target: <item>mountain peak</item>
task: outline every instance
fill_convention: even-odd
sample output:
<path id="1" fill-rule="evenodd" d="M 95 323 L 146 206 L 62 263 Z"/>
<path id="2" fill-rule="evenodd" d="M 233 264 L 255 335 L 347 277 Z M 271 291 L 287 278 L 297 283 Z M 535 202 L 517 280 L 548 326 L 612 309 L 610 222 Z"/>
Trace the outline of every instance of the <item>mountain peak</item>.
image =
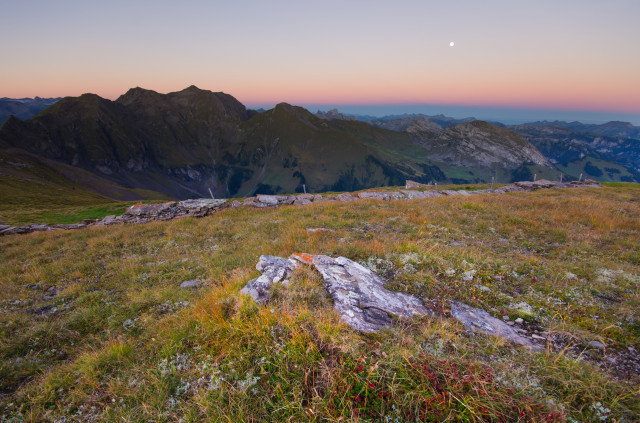
<path id="1" fill-rule="evenodd" d="M 129 104 L 135 101 L 146 97 L 159 95 L 158 93 L 152 90 L 148 90 L 140 87 L 136 87 L 130 89 L 124 94 L 119 97 L 116 102 L 124 104 Z"/>

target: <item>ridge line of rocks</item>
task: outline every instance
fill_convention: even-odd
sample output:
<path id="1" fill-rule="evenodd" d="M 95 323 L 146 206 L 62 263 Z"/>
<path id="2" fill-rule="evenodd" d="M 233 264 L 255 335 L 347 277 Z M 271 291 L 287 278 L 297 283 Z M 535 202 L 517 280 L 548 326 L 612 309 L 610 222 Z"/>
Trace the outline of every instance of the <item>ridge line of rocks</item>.
<path id="1" fill-rule="evenodd" d="M 68 230 L 80 229 L 92 226 L 104 226 L 127 223 L 145 223 L 153 221 L 161 221 L 184 217 L 204 217 L 226 208 L 254 207 L 259 208 L 274 208 L 283 205 L 304 205 L 316 202 L 333 201 L 348 202 L 366 199 L 376 199 L 385 201 L 398 200 L 406 200 L 459 195 L 465 196 L 481 194 L 503 194 L 507 192 L 529 192 L 541 189 L 584 187 L 601 187 L 600 183 L 590 180 L 565 183 L 543 180 L 533 182 L 529 181 L 518 182 L 492 190 L 488 189 L 471 191 L 461 190 L 438 190 L 421 191 L 410 189 L 391 191 L 368 190 L 353 194 L 348 192 L 335 195 L 306 194 L 288 195 L 264 195 L 260 194 L 254 197 L 247 198 L 242 201 L 227 199 L 194 199 L 153 204 L 137 204 L 132 206 L 120 216 L 111 215 L 101 219 L 87 219 L 80 223 L 70 224 L 34 224 L 23 226 L 0 225 L 0 235 L 23 234 L 41 231 Z M 411 181 L 407 181 L 407 187 L 412 186 Z"/>

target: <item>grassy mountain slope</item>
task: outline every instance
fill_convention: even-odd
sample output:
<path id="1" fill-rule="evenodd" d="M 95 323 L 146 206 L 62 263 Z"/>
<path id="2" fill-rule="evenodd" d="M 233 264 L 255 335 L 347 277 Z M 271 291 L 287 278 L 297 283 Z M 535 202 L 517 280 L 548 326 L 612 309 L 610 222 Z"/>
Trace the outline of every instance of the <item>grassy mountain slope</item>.
<path id="1" fill-rule="evenodd" d="M 635 421 L 640 413 L 637 358 L 630 353 L 640 342 L 639 310 L 640 244 L 639 190 L 637 184 L 617 188 L 579 189 L 388 202 L 366 201 L 351 203 L 326 202 L 275 209 L 229 209 L 205 218 L 0 237 L 0 418 L 33 421 L 284 421 L 490 421 Z M 258 274 L 254 267 L 261 253 L 286 257 L 295 252 L 344 256 L 369 266 L 387 280 L 387 288 L 416 295 L 446 315 L 401 321 L 376 335 L 361 335 L 338 320 L 318 274 L 306 268 L 297 272 L 288 287 L 278 287 L 270 304 L 258 307 L 238 290 Z M 450 298 L 487 310 L 497 318 L 524 319 L 519 327 L 539 337 L 547 350 L 531 354 L 491 337 L 471 334 L 445 314 Z M 194 278 L 204 282 L 200 289 L 180 289 L 180 282 Z M 309 233 L 306 228 L 328 227 L 332 232 Z M 605 351 L 589 345 L 594 340 L 606 345 Z"/>
<path id="2" fill-rule="evenodd" d="M 39 157 L 20 150 L 0 150 L 0 204 L 0 221 L 7 224 L 36 223 L 70 223 L 80 221 L 84 218 L 96 218 L 122 210 L 122 202 L 141 199 L 161 200 L 167 197 L 159 193 L 142 190 L 133 190 L 120 186 L 82 169 Z M 82 218 L 77 216 L 82 211 Z"/>

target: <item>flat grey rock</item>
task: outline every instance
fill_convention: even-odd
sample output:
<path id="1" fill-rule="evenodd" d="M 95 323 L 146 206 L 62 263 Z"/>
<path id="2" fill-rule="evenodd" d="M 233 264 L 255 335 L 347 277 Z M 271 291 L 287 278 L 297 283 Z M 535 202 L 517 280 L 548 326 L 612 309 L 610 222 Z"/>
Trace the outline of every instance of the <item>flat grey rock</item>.
<path id="1" fill-rule="evenodd" d="M 387 202 L 390 198 L 389 194 L 384 192 L 370 191 L 366 191 L 358 194 L 358 198 L 363 199 L 370 199 L 387 200 Z"/>
<path id="2" fill-rule="evenodd" d="M 197 288 L 201 286 L 202 284 L 202 282 L 198 280 L 188 280 L 186 281 L 185 281 L 180 284 L 180 288 Z"/>
<path id="3" fill-rule="evenodd" d="M 279 201 L 278 197 L 273 195 L 263 195 L 259 194 L 258 196 L 257 194 L 257 201 L 265 204 L 272 205 L 278 205 Z"/>
<path id="4" fill-rule="evenodd" d="M 336 196 L 337 201 L 344 202 L 354 201 L 358 199 L 351 194 L 349 193 L 343 193 Z"/>
<path id="5" fill-rule="evenodd" d="M 426 308 L 418 298 L 410 295 L 384 289 L 384 280 L 369 269 L 344 257 L 333 258 L 322 255 L 311 256 L 311 264 L 320 272 L 323 277 L 327 291 L 334 301 L 334 308 L 339 314 L 343 321 L 355 329 L 364 332 L 376 332 L 392 323 L 389 314 L 407 319 L 415 315 L 434 314 Z M 306 262 L 303 255 L 293 255 L 296 259 Z"/>
<path id="6" fill-rule="evenodd" d="M 518 334 L 518 332 L 504 322 L 492 316 L 487 312 L 456 301 L 451 301 L 451 315 L 469 329 L 475 332 L 479 331 L 486 334 L 502 337 L 517 344 L 533 350 L 538 350 L 541 348 L 529 340 Z"/>
<path id="7" fill-rule="evenodd" d="M 288 259 L 272 256 L 261 256 L 256 268 L 263 274 L 250 282 L 240 291 L 252 297 L 260 304 L 268 301 L 273 284 L 286 281 L 292 271 L 300 262 L 313 266 L 323 277 L 327 291 L 334 301 L 334 307 L 343 321 L 355 329 L 364 332 L 375 332 L 391 324 L 390 314 L 408 319 L 414 315 L 433 314 L 429 309 L 425 308 L 420 300 L 410 295 L 384 289 L 384 281 L 369 269 L 344 257 L 333 258 L 321 255 L 295 254 Z"/>

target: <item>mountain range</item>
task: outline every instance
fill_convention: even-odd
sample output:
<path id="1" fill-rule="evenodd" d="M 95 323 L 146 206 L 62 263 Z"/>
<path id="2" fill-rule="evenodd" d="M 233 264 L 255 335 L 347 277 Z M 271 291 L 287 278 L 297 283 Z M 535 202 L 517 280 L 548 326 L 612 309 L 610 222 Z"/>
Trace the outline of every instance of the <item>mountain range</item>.
<path id="1" fill-rule="evenodd" d="M 23 120 L 31 117 L 39 113 L 46 108 L 52 105 L 62 98 L 39 98 L 41 97 L 15 99 L 3 97 L 4 98 L 0 98 L 0 122 L 3 122 L 11 115 Z"/>
<path id="2" fill-rule="evenodd" d="M 629 169 L 636 165 L 637 156 L 623 152 L 636 150 L 638 143 L 618 135 L 603 135 L 597 139 L 574 140 L 576 155 L 561 153 L 562 148 L 573 144 L 556 136 L 543 138 L 537 131 L 544 131 L 545 125 L 504 128 L 485 122 L 468 119 L 459 121 L 444 117 L 405 116 L 385 118 L 364 122 L 344 117 L 336 110 L 317 116 L 303 108 L 283 103 L 263 112 L 249 110 L 231 95 L 203 90 L 192 86 L 179 92 L 164 94 L 135 87 L 114 101 L 90 94 L 59 100 L 36 115 L 24 120 L 11 115 L 0 128 L 0 174 L 5 180 L 38 181 L 38 176 L 57 172 L 77 189 L 83 188 L 109 198 L 147 198 L 155 192 L 160 197 L 182 198 L 203 197 L 243 197 L 258 194 L 354 190 L 385 185 L 402 185 L 407 178 L 427 183 L 434 181 L 463 183 L 488 181 L 493 177 L 505 182 L 535 173 L 540 177 L 557 178 L 561 172 L 596 176 L 598 172 L 613 181 L 638 178 Z M 45 165 L 49 171 L 17 177 L 16 169 L 32 169 Z M 560 167 L 572 160 L 579 165 Z M 577 129 L 559 128 L 569 132 Z"/>

